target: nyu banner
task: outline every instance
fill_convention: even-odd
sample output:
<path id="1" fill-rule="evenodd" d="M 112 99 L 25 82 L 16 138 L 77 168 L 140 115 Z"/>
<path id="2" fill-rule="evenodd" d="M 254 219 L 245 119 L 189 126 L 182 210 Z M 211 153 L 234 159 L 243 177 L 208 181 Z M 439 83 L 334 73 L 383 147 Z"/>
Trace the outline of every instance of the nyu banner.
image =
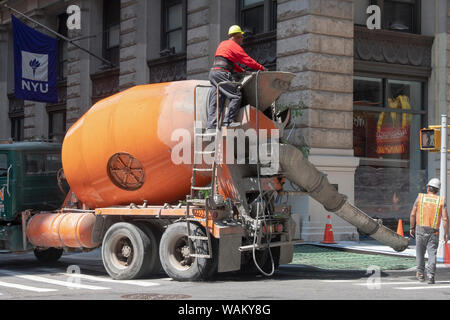
<path id="1" fill-rule="evenodd" d="M 34 101 L 55 103 L 58 101 L 57 88 L 57 58 L 58 40 L 41 33 L 29 27 L 13 16 L 12 20 L 14 39 L 14 62 L 15 84 L 15 96 L 20 99 Z"/>

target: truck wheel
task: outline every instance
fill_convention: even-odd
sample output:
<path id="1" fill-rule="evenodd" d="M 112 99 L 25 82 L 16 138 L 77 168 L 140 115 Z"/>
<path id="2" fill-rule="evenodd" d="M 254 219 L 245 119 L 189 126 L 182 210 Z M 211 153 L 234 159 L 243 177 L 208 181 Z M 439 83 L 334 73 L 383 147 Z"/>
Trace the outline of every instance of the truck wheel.
<path id="1" fill-rule="evenodd" d="M 155 226 L 145 222 L 133 222 L 133 224 L 137 226 L 146 233 L 149 238 L 151 242 L 151 263 L 145 266 L 146 269 L 142 276 L 148 276 L 163 272 L 163 270 L 160 259 L 159 252 L 159 248 L 160 242 L 162 235 L 162 231 Z"/>
<path id="2" fill-rule="evenodd" d="M 187 226 L 186 222 L 179 222 L 168 226 L 161 239 L 160 248 L 160 256 L 162 265 L 166 273 L 175 280 L 182 281 L 190 281 L 207 280 L 216 272 L 217 268 L 216 240 L 212 237 L 211 240 L 212 245 L 213 257 L 209 258 L 190 257 L 189 252 L 189 247 L 187 235 Z M 208 254 L 208 245 L 207 241 L 201 240 L 191 240 L 194 251 L 198 254 Z M 190 225 L 191 234 L 198 236 L 206 236 L 205 232 L 202 227 L 192 223 Z"/>
<path id="3" fill-rule="evenodd" d="M 63 251 L 63 249 L 56 248 L 50 247 L 52 248 L 42 249 L 34 248 L 34 254 L 38 261 L 42 262 L 43 263 L 53 263 L 59 260 L 62 255 Z"/>
<path id="4" fill-rule="evenodd" d="M 155 260 L 154 250 L 156 243 L 145 231 L 138 226 L 130 223 L 121 222 L 111 226 L 106 233 L 102 245 L 102 259 L 106 270 L 113 279 L 120 280 L 127 280 L 141 277 L 153 267 Z"/>

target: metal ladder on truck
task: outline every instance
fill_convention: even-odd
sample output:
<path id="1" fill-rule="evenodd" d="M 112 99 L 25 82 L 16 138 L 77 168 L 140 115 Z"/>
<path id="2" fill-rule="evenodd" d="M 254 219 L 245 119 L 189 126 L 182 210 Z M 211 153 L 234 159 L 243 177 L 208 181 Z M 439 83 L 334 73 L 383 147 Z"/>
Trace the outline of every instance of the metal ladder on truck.
<path id="1" fill-rule="evenodd" d="M 239 82 L 225 81 L 219 83 L 216 88 L 216 127 L 215 132 L 209 132 L 206 129 L 197 127 L 197 102 L 196 95 L 198 87 L 205 87 L 210 88 L 210 86 L 198 85 L 194 88 L 194 159 L 191 183 L 191 191 L 186 200 L 187 205 L 185 215 L 187 226 L 187 232 L 190 257 L 208 258 L 212 258 L 212 252 L 211 237 L 209 227 L 209 222 L 210 212 L 216 205 L 214 200 L 218 190 L 217 167 L 218 161 L 218 155 L 217 151 L 222 137 L 222 124 L 225 105 L 219 114 L 219 89 L 221 85 L 228 84 L 241 85 Z M 205 221 L 205 230 L 206 236 L 192 235 L 190 227 L 190 221 L 197 221 L 195 222 Z M 199 172 L 211 172 L 211 184 L 205 187 L 197 186 L 196 183 L 197 182 L 196 175 Z M 194 240 L 207 241 L 208 254 L 193 252 L 195 251 L 190 240 Z M 196 160 L 199 155 L 203 161 L 203 155 L 213 155 L 213 162 L 209 168 L 200 168 L 202 161 L 198 162 Z M 205 218 L 198 218 L 190 215 L 190 205 L 203 208 L 205 212 Z M 207 151 L 203 150 L 203 137 L 214 137 L 214 149 Z M 206 196 L 202 198 L 200 195 L 202 191 L 210 193 Z"/>

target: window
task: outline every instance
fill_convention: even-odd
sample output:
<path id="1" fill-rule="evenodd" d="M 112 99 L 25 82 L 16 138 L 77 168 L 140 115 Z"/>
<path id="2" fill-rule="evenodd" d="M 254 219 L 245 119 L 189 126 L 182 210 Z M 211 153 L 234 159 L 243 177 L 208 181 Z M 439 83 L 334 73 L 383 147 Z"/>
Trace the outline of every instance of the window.
<path id="1" fill-rule="evenodd" d="M 413 156 L 414 150 L 418 150 L 418 135 L 410 134 L 420 129 L 422 116 L 426 113 L 423 109 L 422 100 L 422 83 L 415 81 L 406 81 L 378 78 L 354 77 L 354 148 L 355 156 L 380 160 L 387 159 L 398 160 L 396 165 L 406 167 Z"/>
<path id="2" fill-rule="evenodd" d="M 44 159 L 43 154 L 26 154 L 25 157 L 25 171 L 27 175 L 32 174 L 39 174 L 44 172 Z"/>
<path id="3" fill-rule="evenodd" d="M 58 39 L 58 80 L 62 80 L 67 78 L 67 70 L 68 70 L 67 66 L 68 62 L 67 53 L 67 41 L 61 40 L 63 39 Z M 58 33 L 62 34 L 62 35 L 67 37 L 68 33 L 67 24 L 67 20 L 68 16 L 65 12 L 57 17 L 58 29 Z"/>
<path id="4" fill-rule="evenodd" d="M 382 27 L 385 29 L 408 32 L 417 33 L 417 29 L 418 24 L 415 20 L 418 13 L 416 2 L 416 0 L 398 0 L 394 1 L 388 0 L 383 0 L 382 21 Z"/>
<path id="5" fill-rule="evenodd" d="M 182 0 L 163 0 L 162 7 L 162 24 L 161 55 L 168 55 L 186 52 L 186 1 Z"/>
<path id="6" fill-rule="evenodd" d="M 63 139 L 65 135 L 66 129 L 66 112 L 64 108 L 63 110 L 53 111 L 48 113 L 49 117 L 49 139 L 52 139 L 58 142 L 62 142 Z"/>
<path id="7" fill-rule="evenodd" d="M 8 167 L 7 156 L 6 154 L 0 154 L 0 177 L 5 176 L 7 176 L 7 171 Z"/>
<path id="8" fill-rule="evenodd" d="M 248 35 L 254 35 L 268 32 L 276 29 L 277 13 L 277 0 L 238 0 L 238 20 L 244 32 Z"/>
<path id="9" fill-rule="evenodd" d="M 424 83 L 420 81 L 409 81 L 376 77 L 354 76 L 354 94 L 353 133 L 354 155 L 360 158 L 360 164 L 355 173 L 355 204 L 371 216 L 385 219 L 396 218 L 408 219 L 412 202 L 426 182 L 425 156 L 421 153 L 419 143 L 419 131 L 424 125 L 426 113 L 423 96 L 424 88 Z"/>
<path id="10" fill-rule="evenodd" d="M 61 156 L 62 155 L 54 153 L 56 154 L 46 154 L 45 157 L 45 172 L 51 173 L 55 173 L 61 168 L 62 168 Z"/>
<path id="11" fill-rule="evenodd" d="M 24 141 L 24 101 L 15 97 L 14 94 L 8 94 L 9 102 L 9 116 L 11 124 L 11 137 L 15 141 Z"/>
<path id="12" fill-rule="evenodd" d="M 104 16 L 103 26 L 104 30 L 103 44 L 104 50 L 104 58 L 109 61 L 116 66 L 120 65 L 119 64 L 120 54 L 120 0 L 104 0 L 103 8 Z"/>
<path id="13" fill-rule="evenodd" d="M 30 153 L 25 155 L 25 171 L 27 175 L 39 174 L 48 173 L 55 173 L 62 167 L 61 162 L 61 158 L 60 154 L 54 153 L 47 153 L 49 154 L 41 153 Z"/>
<path id="14" fill-rule="evenodd" d="M 24 139 L 24 118 L 23 116 L 21 117 L 12 117 L 10 118 L 11 122 L 11 137 L 12 137 L 14 141 L 23 141 Z"/>
<path id="15" fill-rule="evenodd" d="M 369 0 L 359 0 L 354 2 L 354 23 L 357 25 L 362 25 L 366 26 L 367 19 L 368 17 L 366 11 L 367 13 L 367 8 L 371 5 L 371 1 Z"/>
<path id="16" fill-rule="evenodd" d="M 359 0 L 354 2 L 354 23 L 357 25 L 366 25 L 366 21 L 368 17 L 366 10 L 369 5 L 378 5 L 381 10 L 381 15 L 382 29 L 413 33 L 420 33 L 420 12 L 421 0 Z"/>

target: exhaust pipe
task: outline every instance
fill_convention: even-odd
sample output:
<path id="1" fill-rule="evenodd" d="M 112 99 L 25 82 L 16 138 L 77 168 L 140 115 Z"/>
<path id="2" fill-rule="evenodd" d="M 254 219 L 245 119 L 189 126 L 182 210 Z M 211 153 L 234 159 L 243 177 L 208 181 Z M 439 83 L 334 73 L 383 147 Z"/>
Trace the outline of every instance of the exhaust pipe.
<path id="1" fill-rule="evenodd" d="M 362 211 L 347 201 L 346 196 L 339 193 L 336 190 L 329 182 L 325 175 L 321 172 L 303 156 L 302 152 L 292 145 L 286 144 L 280 144 L 279 156 L 281 168 L 287 178 L 307 191 L 311 197 L 323 205 L 326 210 L 334 213 L 357 228 L 362 233 L 369 235 L 373 238 L 391 247 L 396 251 L 404 251 L 408 246 L 409 239 L 401 236 L 370 217 Z"/>

